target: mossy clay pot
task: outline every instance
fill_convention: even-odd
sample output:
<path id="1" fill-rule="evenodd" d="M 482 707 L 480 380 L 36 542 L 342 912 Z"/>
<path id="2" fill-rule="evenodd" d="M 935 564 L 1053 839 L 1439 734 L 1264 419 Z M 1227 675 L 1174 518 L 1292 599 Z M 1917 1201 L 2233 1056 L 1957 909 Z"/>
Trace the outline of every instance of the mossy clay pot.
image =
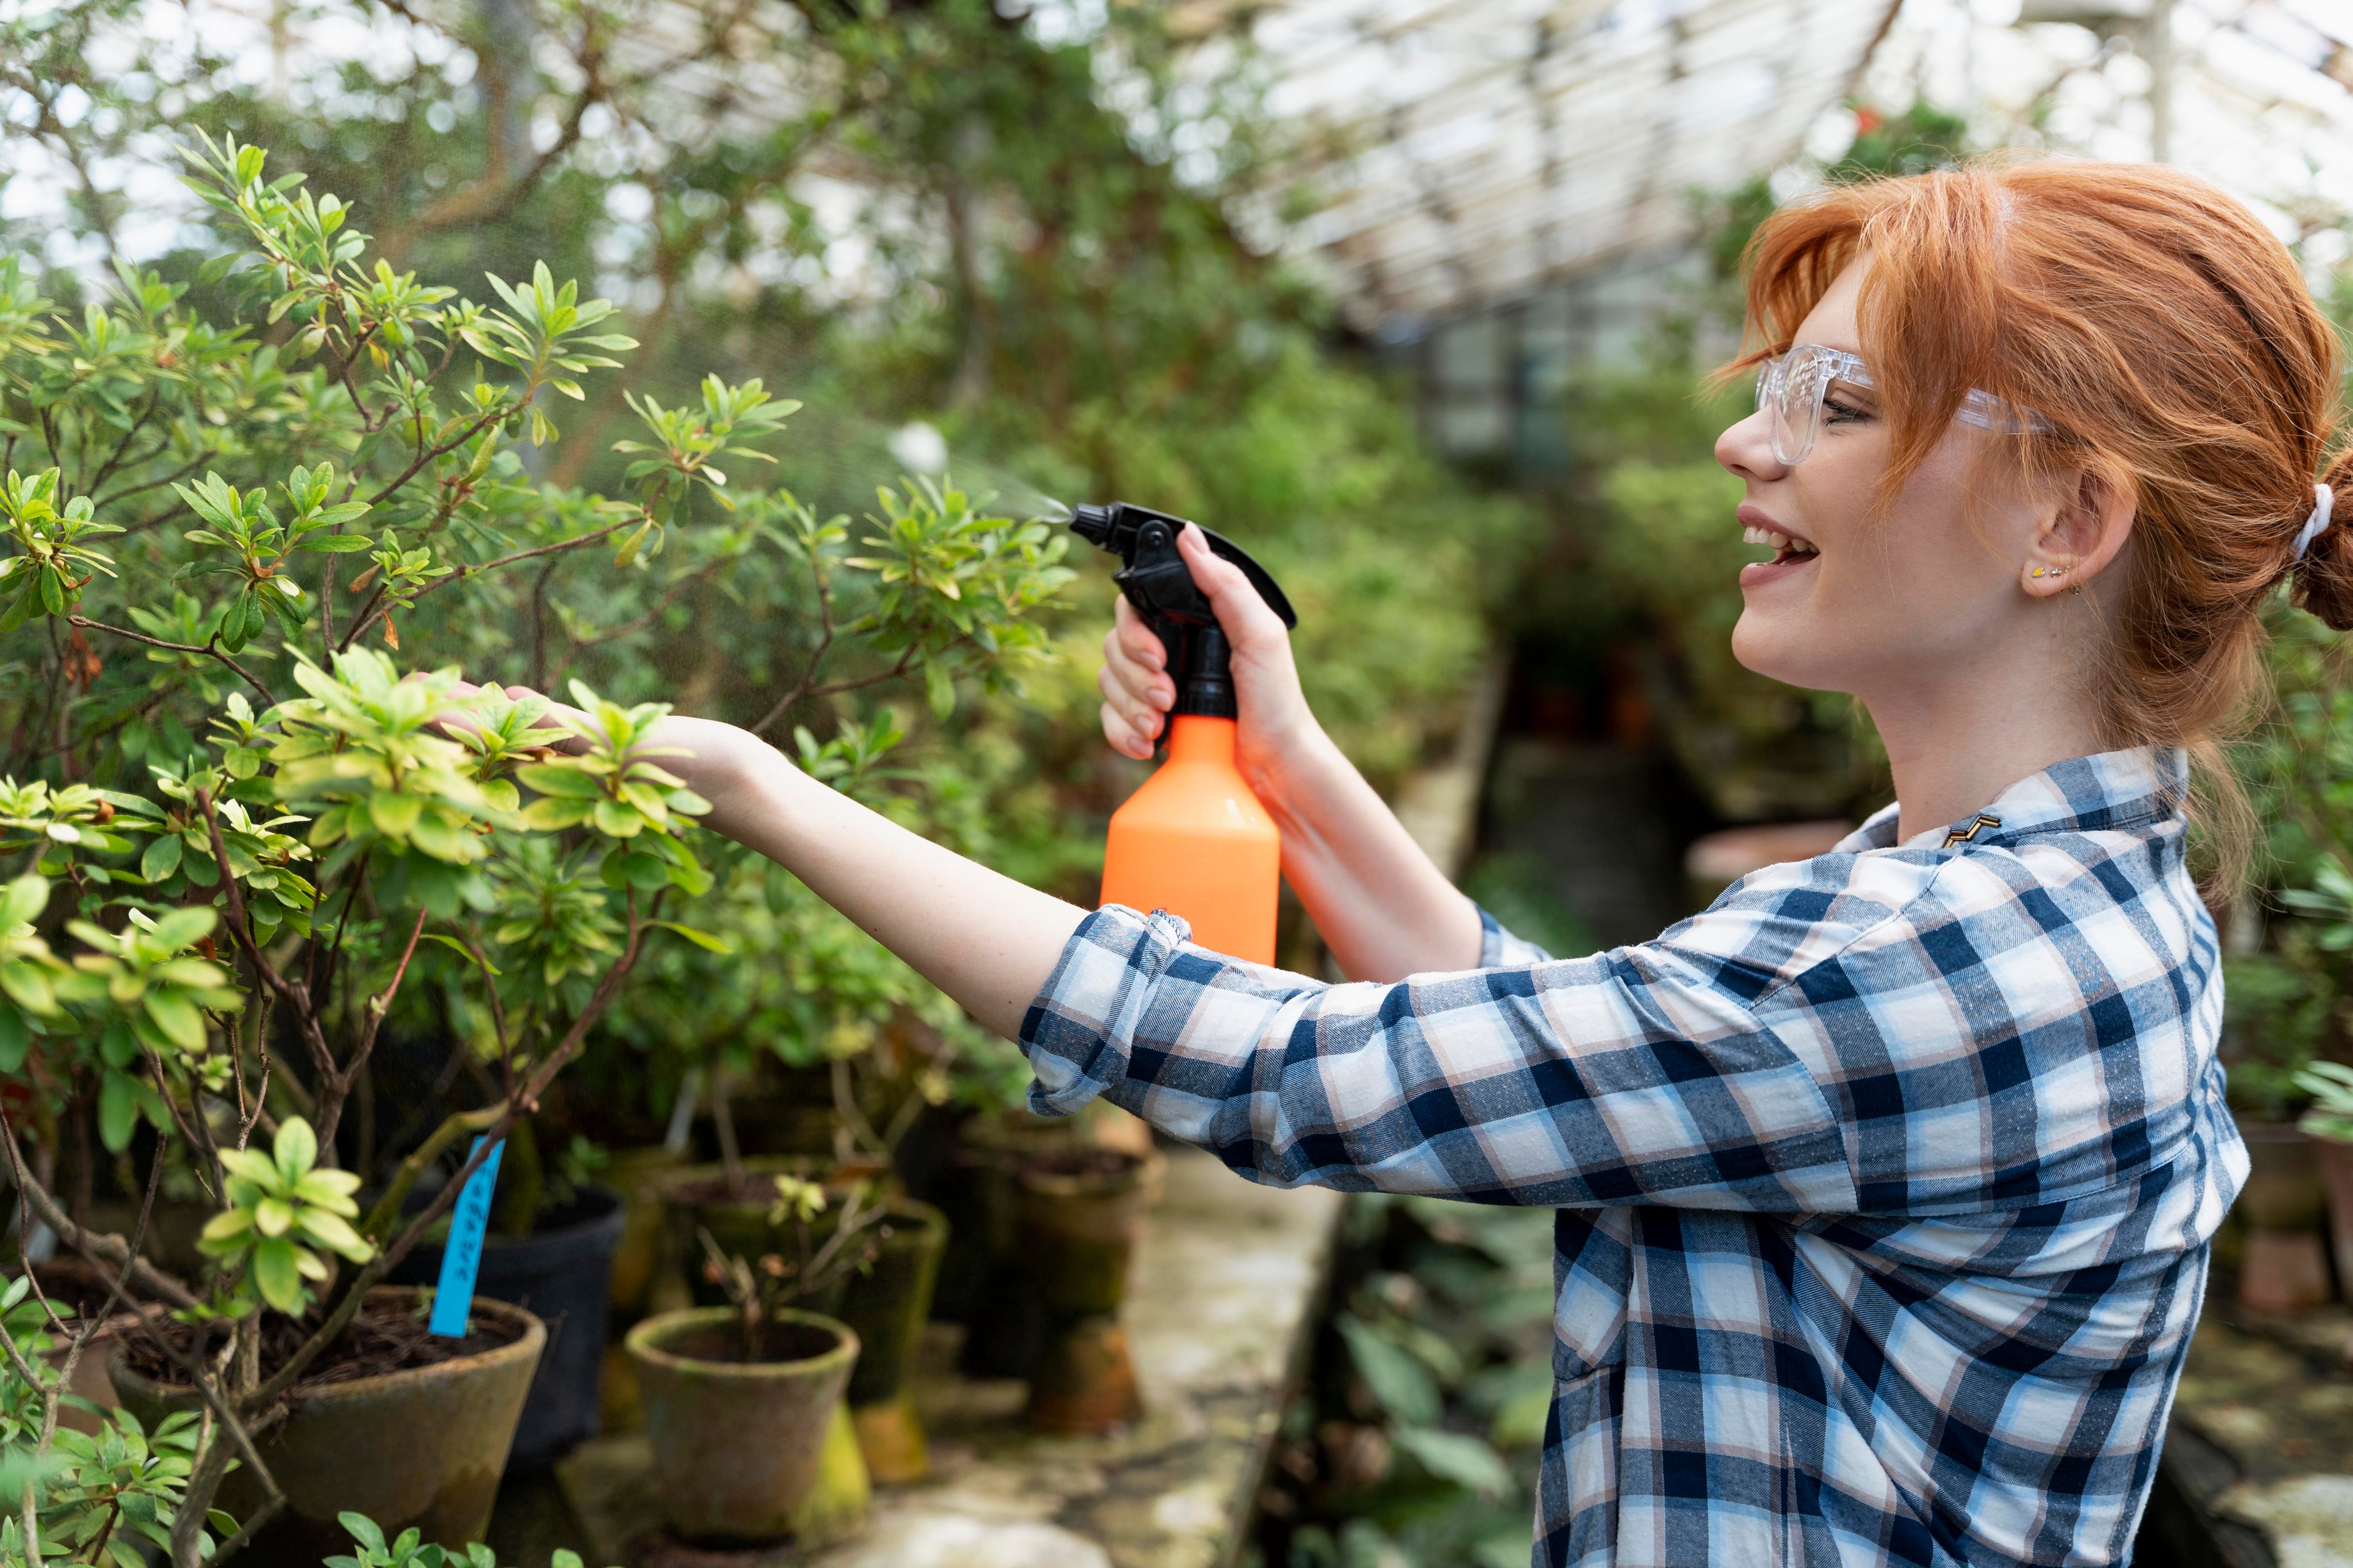
<path id="1" fill-rule="evenodd" d="M 777 1348 L 790 1359 L 755 1362 L 740 1359 L 738 1321 L 731 1307 L 664 1313 L 638 1323 L 624 1341 L 641 1390 L 645 1423 L 668 1524 L 681 1540 L 701 1544 L 736 1545 L 790 1540 L 804 1548 L 846 1538 L 863 1528 L 871 1489 L 843 1397 L 860 1351 L 857 1334 L 836 1320 L 807 1312 L 778 1311 L 768 1331 L 788 1342 Z"/>
<path id="2" fill-rule="evenodd" d="M 513 1342 L 477 1355 L 345 1382 L 297 1386 L 288 1419 L 257 1440 L 260 1456 L 287 1496 L 287 1506 L 238 1557 L 237 1561 L 315 1567 L 328 1554 L 350 1552 L 351 1541 L 336 1516 L 346 1510 L 367 1514 L 392 1538 L 414 1525 L 427 1541 L 453 1549 L 483 1540 L 517 1425 L 548 1337 L 541 1320 L 521 1308 L 479 1297 L 471 1306 L 474 1320 L 500 1322 L 520 1332 Z M 111 1357 L 110 1374 L 121 1403 L 150 1427 L 169 1414 L 202 1407 L 194 1389 L 160 1384 L 130 1369 L 120 1349 Z M 250 1470 L 240 1466 L 223 1481 L 217 1506 L 242 1521 L 261 1504 L 265 1494 Z M 380 1287 L 369 1292 L 368 1306 L 415 1311 L 418 1292 L 409 1287 Z"/>

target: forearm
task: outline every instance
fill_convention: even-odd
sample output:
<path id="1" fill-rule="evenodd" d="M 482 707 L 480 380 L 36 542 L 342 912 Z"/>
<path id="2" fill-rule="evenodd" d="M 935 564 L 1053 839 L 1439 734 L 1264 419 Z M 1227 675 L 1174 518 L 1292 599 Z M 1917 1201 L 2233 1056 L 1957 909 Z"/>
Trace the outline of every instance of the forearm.
<path id="1" fill-rule="evenodd" d="M 1026 1010 L 1050 976 L 1069 938 L 1087 911 L 1013 880 L 926 840 L 804 773 L 772 747 L 742 731 L 705 720 L 667 719 L 655 743 L 686 748 L 691 755 L 663 761 L 712 804 L 705 825 L 777 862 L 965 1008 L 983 1026 L 1017 1039 Z"/>
<path id="2" fill-rule="evenodd" d="M 1345 974 L 1355 980 L 1394 981 L 1417 973 L 1475 968 L 1482 952 L 1482 926 L 1476 909 L 1447 879 L 1345 756 L 1319 729 L 1294 747 L 1277 774 L 1251 781 L 1282 833 L 1282 871 Z"/>

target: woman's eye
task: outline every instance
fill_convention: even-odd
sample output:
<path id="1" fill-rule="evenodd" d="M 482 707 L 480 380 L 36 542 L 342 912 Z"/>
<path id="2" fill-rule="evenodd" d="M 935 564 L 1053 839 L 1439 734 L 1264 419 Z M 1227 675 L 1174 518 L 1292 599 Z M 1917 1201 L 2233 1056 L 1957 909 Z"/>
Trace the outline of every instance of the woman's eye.
<path id="1" fill-rule="evenodd" d="M 1835 394 L 1826 395 L 1824 403 L 1826 423 L 1834 425 L 1865 421 L 1873 417 L 1870 411 L 1847 401 Z"/>

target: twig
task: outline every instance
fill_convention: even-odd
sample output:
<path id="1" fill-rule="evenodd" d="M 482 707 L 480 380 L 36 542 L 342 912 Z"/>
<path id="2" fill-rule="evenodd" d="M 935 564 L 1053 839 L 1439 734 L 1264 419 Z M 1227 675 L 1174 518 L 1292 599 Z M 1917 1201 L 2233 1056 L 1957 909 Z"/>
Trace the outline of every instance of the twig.
<path id="1" fill-rule="evenodd" d="M 322 1097 L 337 1078 L 332 1055 L 318 1025 L 307 986 L 280 973 L 259 950 L 253 938 L 246 916 L 242 894 L 227 856 L 209 792 L 199 785 L 194 795 L 206 824 L 211 847 L 222 879 L 232 934 L 247 953 L 262 980 L 295 1010 L 298 1029 L 311 1051 L 314 1064 L 322 1075 Z"/>
<path id="2" fill-rule="evenodd" d="M 336 1089 L 346 1090 L 364 1069 L 383 1020 L 401 986 L 427 919 L 427 911 L 420 910 L 411 934 L 391 978 L 384 991 L 368 1002 L 368 1019 L 356 1049 L 336 1075 Z M 331 1148 L 346 1095 L 338 1092 L 323 1110 L 318 1137 L 321 1146 Z"/>
<path id="3" fill-rule="evenodd" d="M 522 551 L 487 562 L 466 565 L 417 589 L 403 602 L 408 605 L 442 588 L 457 584 L 517 562 L 575 549 L 603 539 L 620 530 L 646 521 L 642 512 L 592 531 L 550 544 Z M 379 582 L 338 646 L 347 649 L 378 617 L 390 612 L 385 583 Z"/>
<path id="4" fill-rule="evenodd" d="M 216 659 L 241 678 L 261 696 L 266 705 L 274 706 L 277 700 L 268 687 L 214 643 L 204 645 L 186 645 L 159 639 L 133 631 L 92 620 L 77 614 L 69 614 L 65 617 L 70 625 L 79 628 L 98 630 L 150 647 L 171 651 L 206 656 Z"/>
<path id="5" fill-rule="evenodd" d="M 110 1267 L 128 1276 L 143 1291 L 185 1310 L 198 1306 L 197 1299 L 184 1286 L 132 1251 L 119 1235 L 94 1233 L 72 1219 L 26 1166 L 4 1109 L 0 1110 L 0 1142 L 5 1142 L 14 1180 L 36 1215 L 58 1234 L 61 1241 L 98 1267 L 103 1279 Z"/>

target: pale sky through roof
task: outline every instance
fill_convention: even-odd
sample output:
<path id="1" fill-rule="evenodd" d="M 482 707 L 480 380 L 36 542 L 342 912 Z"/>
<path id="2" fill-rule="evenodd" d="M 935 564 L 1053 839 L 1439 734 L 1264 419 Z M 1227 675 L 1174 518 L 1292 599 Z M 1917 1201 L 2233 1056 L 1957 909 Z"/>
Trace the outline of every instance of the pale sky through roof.
<path id="1" fill-rule="evenodd" d="M 1844 95 L 1898 109 L 1918 94 L 1969 114 L 1980 142 L 2030 141 L 2068 153 L 2134 159 L 2149 155 L 2148 64 L 2129 40 L 2064 24 L 2018 24 L 2021 0 L 1282 0 L 1256 10 L 1252 37 L 1274 67 L 1271 107 L 1295 127 L 1326 132 L 1292 173 L 1317 199 L 1303 223 L 1273 229 L 1265 201 L 1237 205 L 1247 229 L 1319 265 L 1357 325 L 1388 331 L 1529 294 L 1546 282 L 1616 258 L 1673 247 L 1691 233 L 1691 193 L 1774 172 L 1785 195 L 1803 182 L 1797 154 L 1836 155 L 1853 132 Z M 2353 261 L 2353 0 L 2176 0 L 2175 159 L 2249 201 L 2320 270 Z M 285 55 L 270 53 L 267 0 L 191 0 L 146 7 L 132 24 L 159 39 L 197 29 L 233 54 L 242 78 L 314 100 L 338 61 L 396 68 L 438 48 L 455 81 L 471 62 L 430 34 L 364 5 L 328 10 Z M 759 254 L 710 286 L 733 289 L 788 279 L 848 301 L 862 297 L 875 202 L 822 174 L 811 196 L 839 231 L 821 258 Z M 124 250 L 147 258 L 185 240 L 187 206 L 161 139 L 100 176 L 128 197 Z M 0 192 L 0 214 L 39 225 L 60 213 L 66 171 L 19 138 Z M 1030 24 L 1043 37 L 1081 38 L 1101 25 L 1103 0 L 1034 0 Z M 1231 57 L 1213 28 L 1231 0 L 1176 0 L 1174 24 L 1211 35 L 1201 58 Z M 2152 0 L 2024 0 L 2030 14 L 2147 11 Z M 575 153 L 625 173 L 637 151 L 618 129 Z M 790 73 L 768 65 L 737 104 L 790 101 Z M 103 252 L 58 236 L 47 260 L 95 271 Z M 657 47 L 667 8 L 653 2 L 637 47 Z M 683 122 L 698 112 L 696 83 L 681 82 L 674 110 Z M 629 226 L 624 199 L 607 250 L 626 250 Z M 1121 102 L 1116 65 L 1105 63 L 1105 102 Z M 1166 137 L 1186 173 L 1184 125 Z M 0 0 L 4 16 L 46 0 Z"/>
<path id="2" fill-rule="evenodd" d="M 1351 152 L 1302 166 L 1321 204 L 1290 242 L 1322 263 L 1358 324 L 1383 331 L 1525 296 L 1545 282 L 1619 257 L 1671 247 L 1691 233 L 1690 193 L 1776 172 L 1785 195 L 1803 184 L 1797 153 L 1836 156 L 1853 134 L 1846 93 L 1892 110 L 1919 96 L 1968 115 L 1980 142 L 2023 142 L 2071 154 L 2139 160 L 2150 155 L 2149 67 L 2130 38 L 2063 23 L 2019 23 L 2020 0 L 1905 0 L 1891 19 L 1882 0 L 1294 0 L 1264 12 L 1255 37 L 1276 60 L 1277 110 L 1336 127 Z M 2318 268 L 2344 261 L 2353 193 L 2353 0 L 2176 0 L 2175 161 L 2248 200 Z M 2149 0 L 2034 0 L 2034 14 L 2147 12 Z"/>

